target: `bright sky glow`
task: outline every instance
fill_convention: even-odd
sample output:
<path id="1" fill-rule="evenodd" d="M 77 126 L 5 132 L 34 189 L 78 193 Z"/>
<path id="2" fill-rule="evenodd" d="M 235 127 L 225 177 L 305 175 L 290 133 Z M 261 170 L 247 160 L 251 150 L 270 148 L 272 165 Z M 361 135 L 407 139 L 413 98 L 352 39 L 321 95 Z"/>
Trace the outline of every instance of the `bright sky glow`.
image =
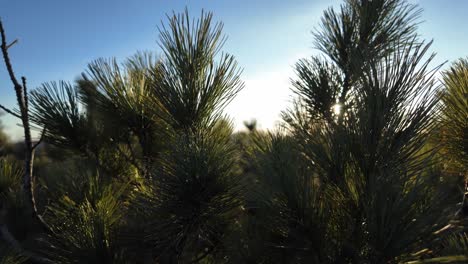
<path id="1" fill-rule="evenodd" d="M 201 8 L 214 12 L 215 20 L 224 22 L 224 32 L 229 38 L 223 50 L 236 56 L 239 64 L 244 70 L 242 77 L 245 82 L 245 87 L 226 109 L 226 113 L 233 119 L 236 129 L 243 129 L 243 120 L 257 119 L 259 128 L 272 129 L 279 120 L 280 112 L 289 106 L 292 98 L 290 78 L 294 78 L 292 67 L 297 60 L 317 53 L 312 47 L 312 37 L 310 33 L 318 24 L 323 11 L 330 6 L 338 6 L 341 1 L 335 0 L 299 0 L 295 1 L 267 0 L 211 1 L 207 0 L 185 1 L 141 0 L 137 1 L 117 0 L 88 0 L 74 1 L 52 0 L 35 1 L 15 0 L 0 0 L 0 14 L 10 40 L 18 38 L 19 42 L 11 51 L 11 57 L 18 76 L 27 76 L 30 88 L 39 86 L 43 82 L 58 80 L 72 81 L 85 69 L 87 62 L 100 57 L 115 57 L 121 60 L 139 50 L 159 51 L 156 42 L 158 35 L 156 27 L 165 19 L 165 13 L 182 12 L 186 6 L 194 17 L 199 16 Z M 424 10 L 422 18 L 425 22 L 420 27 L 418 32 L 426 39 L 434 39 L 432 50 L 438 53 L 435 63 L 454 60 L 460 57 L 467 56 L 468 38 L 465 27 L 468 23 L 468 1 L 462 0 L 441 1 L 437 0 L 410 0 L 419 3 Z M 3 64 L 0 67 L 0 103 L 12 108 L 15 104 L 13 91 Z M 1 120 L 12 139 L 20 139 L 22 135 L 15 119 L 2 115 Z"/>
<path id="2" fill-rule="evenodd" d="M 335 115 L 339 115 L 341 111 L 341 105 L 339 104 L 335 104 L 333 107 L 333 112 Z"/>

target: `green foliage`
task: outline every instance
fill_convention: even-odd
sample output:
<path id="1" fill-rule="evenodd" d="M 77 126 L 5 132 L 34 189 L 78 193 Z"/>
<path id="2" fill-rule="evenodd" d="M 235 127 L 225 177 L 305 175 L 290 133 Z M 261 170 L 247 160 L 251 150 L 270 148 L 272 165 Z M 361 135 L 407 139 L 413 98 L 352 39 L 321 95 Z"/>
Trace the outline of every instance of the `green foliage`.
<path id="1" fill-rule="evenodd" d="M 137 217 L 144 220 L 145 242 L 153 247 L 155 254 L 164 259 L 177 259 L 185 263 L 204 256 L 218 249 L 226 231 L 236 217 L 235 213 L 241 204 L 241 193 L 242 187 L 236 166 L 236 159 L 234 149 L 230 143 L 229 133 L 225 133 L 221 130 L 216 129 L 197 135 L 182 135 L 173 147 L 173 151 L 161 157 L 163 166 L 153 169 L 154 177 L 143 185 L 136 198 Z"/>
<path id="2" fill-rule="evenodd" d="M 468 255 L 468 234 L 464 233 L 465 234 L 454 234 L 447 238 L 444 243 L 444 248 L 442 252 L 442 254 L 447 255 Z"/>
<path id="3" fill-rule="evenodd" d="M 17 166 L 16 166 L 15 162 L 2 157 L 0 160 L 0 204 L 3 204 L 11 193 L 18 191 L 21 185 L 22 174 L 22 170 Z"/>
<path id="4" fill-rule="evenodd" d="M 123 214 L 125 209 L 120 198 L 123 193 L 125 187 L 119 187 L 112 184 L 105 184 L 96 176 L 89 176 L 83 199 L 73 199 L 65 193 L 59 199 L 55 201 L 47 207 L 47 213 L 45 218 L 51 228 L 53 233 L 48 236 L 45 241 L 46 245 L 45 254 L 55 263 L 118 263 L 121 252 L 116 246 L 115 235 L 121 223 Z"/>
<path id="5" fill-rule="evenodd" d="M 144 225 L 136 233 L 143 237 L 143 247 L 148 249 L 146 255 L 153 259 L 157 258 L 164 262 L 197 262 L 218 251 L 241 203 L 241 186 L 237 164 L 237 157 L 230 137 L 232 133 L 231 125 L 221 118 L 222 109 L 242 87 L 233 57 L 229 55 L 222 55 L 219 63 L 214 62 L 222 44 L 221 24 L 211 25 L 212 15 L 203 13 L 197 22 L 191 22 L 187 10 L 184 15 L 174 15 L 169 18 L 169 30 L 164 25 L 161 30 L 160 44 L 164 55 L 160 62 L 149 74 L 152 79 L 152 101 L 163 109 L 156 114 L 171 126 L 174 139 L 169 146 L 170 151 L 160 153 L 158 159 L 149 166 L 151 172 L 149 177 L 135 194 L 134 202 L 136 219 L 144 219 Z"/>
<path id="6" fill-rule="evenodd" d="M 253 214 L 256 221 L 262 221 L 258 228 L 266 228 L 269 232 L 268 249 L 274 257 L 269 261 L 284 263 L 326 263 L 334 255 L 339 243 L 338 237 L 344 234 L 337 234 L 345 222 L 347 212 L 341 209 L 344 201 L 342 192 L 333 185 L 321 185 L 315 173 L 307 163 L 294 138 L 279 133 L 268 135 L 257 140 L 258 151 L 257 156 L 258 175 L 261 184 L 259 198 L 254 204 Z M 263 253 L 263 257 L 268 259 L 268 253 Z M 329 243 L 322 243 L 322 241 L 329 241 Z"/>
<path id="7" fill-rule="evenodd" d="M 464 58 L 454 63 L 451 68 L 443 73 L 443 80 L 445 87 L 442 97 L 443 106 L 442 109 L 442 126 L 441 133 L 442 140 L 445 144 L 446 154 L 452 160 L 454 164 L 462 173 L 466 172 L 466 164 L 468 164 L 468 138 L 467 134 L 468 128 L 468 123 L 467 119 L 468 113 L 468 102 L 467 98 L 468 90 L 468 58 Z"/>
<path id="8" fill-rule="evenodd" d="M 14 251 L 15 250 L 8 249 L 7 247 L 3 246 L 0 245 L 0 264 L 20 264 L 25 263 L 27 262 L 27 258 L 22 256 Z"/>
<path id="9" fill-rule="evenodd" d="M 192 22 L 187 11 L 183 14 L 170 16 L 168 28 L 164 24 L 160 30 L 160 39 L 159 44 L 165 56 L 152 75 L 154 85 L 153 90 L 159 102 L 165 109 L 169 115 L 166 120 L 175 130 L 196 130 L 206 126 L 218 119 L 224 106 L 229 103 L 244 85 L 240 79 L 240 71 L 233 56 L 228 54 L 219 54 L 225 40 L 222 34 L 222 23 L 212 24 L 212 13 L 206 14 L 202 12 L 200 19 Z M 219 55 L 219 62 L 215 61 Z"/>
<path id="10" fill-rule="evenodd" d="M 11 222 L 10 219 L 14 213 L 12 212 L 17 207 L 21 207 L 21 202 L 19 199 L 18 194 L 20 190 L 22 177 L 22 170 L 17 165 L 15 161 L 9 158 L 1 157 L 0 160 L 0 227 L 2 230 L 0 237 L 4 235 L 5 230 Z M 8 244 L 1 240 L 0 241 L 0 263 L 5 264 L 17 264 L 26 262 L 27 258 L 23 256 L 16 250 L 12 248 Z M 18 223 L 14 223 L 19 227 L 22 226 Z"/>
<path id="11" fill-rule="evenodd" d="M 370 59 L 374 59 L 378 60 L 395 51 L 406 43 L 414 38 L 421 10 L 414 5 L 409 4 L 405 1 L 397 0 L 346 0 L 340 9 L 339 13 L 330 8 L 324 12 L 321 23 L 321 30 L 314 32 L 315 42 L 315 46 L 327 56 L 340 68 L 349 75 L 352 71 L 357 71 Z M 355 78 L 348 76 L 348 82 Z"/>
<path id="12" fill-rule="evenodd" d="M 307 110 L 309 115 L 313 118 L 326 119 L 331 120 L 333 115 L 332 108 L 337 102 L 338 94 L 343 83 L 342 77 L 334 65 L 325 61 L 322 61 L 317 58 L 313 58 L 310 60 L 300 60 L 296 65 L 295 69 L 298 80 L 293 83 L 295 88 L 294 92 L 303 98 L 305 104 L 309 107 Z"/>
<path id="13" fill-rule="evenodd" d="M 468 260 L 468 235 L 465 233 L 453 233 L 453 232 L 444 238 L 441 247 L 437 255 L 440 257 L 436 257 L 425 259 L 406 262 L 406 264 L 434 263 L 466 263 Z"/>
<path id="14" fill-rule="evenodd" d="M 439 112 L 437 90 L 433 76 L 438 69 L 427 69 L 433 55 L 423 60 L 431 44 L 422 44 L 414 36 L 415 26 L 412 21 L 418 17 L 418 11 L 402 1 L 347 1 L 338 16 L 332 9 L 325 12 L 322 30 L 316 33 L 316 44 L 331 61 L 314 58 L 300 61 L 296 66 L 298 80 L 294 82 L 294 91 L 300 96 L 294 108 L 283 114 L 292 133 L 298 141 L 298 148 L 305 157 L 304 161 L 321 188 L 336 186 L 344 196 L 338 210 L 343 212 L 342 220 L 350 224 L 346 226 L 333 225 L 340 230 L 339 242 L 332 247 L 339 247 L 334 254 L 326 253 L 331 263 L 392 263 L 411 258 L 410 254 L 433 239 L 433 233 L 444 223 L 442 211 L 444 198 L 438 188 L 440 172 L 434 167 L 436 148 L 427 148 L 428 137 L 434 130 Z M 335 104 L 339 104 L 340 111 L 334 111 Z M 319 228 L 327 234 L 327 229 Z"/>
<path id="15" fill-rule="evenodd" d="M 57 82 L 45 83 L 31 94 L 32 115 L 31 120 L 36 124 L 42 127 L 46 128 L 44 135 L 46 142 L 65 149 L 69 149 L 84 152 L 88 151 L 89 143 L 89 136 L 92 132 L 91 128 L 88 126 L 86 118 L 79 100 L 79 94 L 77 89 L 73 85 L 63 82 Z"/>
<path id="16" fill-rule="evenodd" d="M 467 240 L 465 231 L 443 234 L 453 213 L 444 177 L 448 170 L 440 165 L 440 156 L 448 153 L 457 165 L 455 171 L 464 173 L 466 154 L 466 113 L 467 61 L 462 59 L 442 74 L 446 88 L 441 92 L 433 77 L 440 67 L 428 68 L 434 56 L 428 54 L 431 44 L 418 39 L 415 31 L 421 10 L 403 0 L 346 0 L 338 12 L 331 9 L 325 11 L 320 28 L 314 32 L 315 45 L 324 55 L 301 60 L 296 64 L 293 91 L 297 96 L 292 107 L 283 113 L 284 127 L 274 132 L 258 130 L 255 120 L 245 124 L 250 131 L 233 133 L 232 125 L 222 113 L 224 108 L 243 87 L 238 66 L 233 56 L 220 52 L 225 41 L 221 23 L 214 23 L 212 14 L 203 12 L 198 20 L 190 18 L 188 11 L 168 16 L 168 22 L 160 27 L 159 47 L 163 50 L 160 58 L 143 51 L 119 64 L 115 59 L 98 59 L 89 64 L 86 72 L 73 85 L 64 82 L 44 84 L 31 94 L 31 120 L 37 126 L 45 128 L 44 141 L 47 145 L 37 151 L 41 162 L 36 164 L 35 173 L 40 184 L 37 191 L 39 210 L 51 231 L 19 236 L 21 244 L 54 263 L 367 263 L 446 263 L 466 260 Z M 0 158 L 0 202 L 4 227 L 13 226 L 14 235 L 30 232 L 17 221 L 27 214 L 22 206 L 21 171 L 9 160 Z M 0 248 L 5 263 L 20 263 L 23 259 Z M 439 131 L 443 132 L 441 153 L 439 142 L 428 142 Z"/>
<path id="17" fill-rule="evenodd" d="M 82 100 L 87 107 L 89 114 L 101 124 L 105 124 L 106 134 L 111 134 L 115 140 L 127 143 L 131 140 L 132 135 L 137 137 L 143 156 L 149 158 L 161 151 L 165 144 L 157 138 L 164 138 L 169 139 L 171 135 L 168 125 L 161 118 L 165 111 L 153 95 L 153 85 L 151 75 L 160 62 L 150 53 L 144 53 L 140 52 L 125 61 L 120 67 L 115 60 L 100 59 L 89 64 L 87 73 L 81 83 Z"/>

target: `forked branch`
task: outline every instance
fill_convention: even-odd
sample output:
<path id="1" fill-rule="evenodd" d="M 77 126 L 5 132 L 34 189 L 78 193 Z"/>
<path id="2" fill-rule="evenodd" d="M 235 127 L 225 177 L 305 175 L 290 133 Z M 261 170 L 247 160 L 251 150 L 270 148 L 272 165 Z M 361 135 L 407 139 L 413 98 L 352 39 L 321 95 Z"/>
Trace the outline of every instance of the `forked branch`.
<path id="1" fill-rule="evenodd" d="M 4 62 L 10 79 L 13 84 L 19 109 L 19 114 L 17 114 L 3 106 L 3 110 L 21 119 L 24 131 L 24 140 L 26 149 L 25 152 L 23 188 L 30 202 L 33 209 L 33 216 L 40 223 L 44 230 L 50 232 L 50 228 L 48 226 L 38 214 L 34 195 L 34 182 L 33 174 L 34 152 L 38 145 L 42 140 L 41 138 L 37 143 L 33 145 L 32 141 L 30 124 L 29 119 L 28 98 L 28 94 L 25 76 L 21 78 L 21 84 L 17 79 L 12 66 L 8 51 L 9 48 L 17 42 L 17 39 L 7 46 L 7 44 L 5 31 L 1 19 L 0 22 L 0 28 L 1 44 L 0 46 Z M 44 128 L 43 135 L 45 132 Z"/>

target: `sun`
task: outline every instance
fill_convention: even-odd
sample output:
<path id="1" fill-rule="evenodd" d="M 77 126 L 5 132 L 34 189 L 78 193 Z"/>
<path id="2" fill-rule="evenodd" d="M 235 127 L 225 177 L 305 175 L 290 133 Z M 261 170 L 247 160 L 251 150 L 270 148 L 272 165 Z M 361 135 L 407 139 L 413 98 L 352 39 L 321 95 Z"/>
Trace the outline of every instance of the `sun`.
<path id="1" fill-rule="evenodd" d="M 332 108 L 335 115 L 339 115 L 341 112 L 341 108 L 342 108 L 341 104 L 338 103 L 334 105 L 333 104 Z"/>

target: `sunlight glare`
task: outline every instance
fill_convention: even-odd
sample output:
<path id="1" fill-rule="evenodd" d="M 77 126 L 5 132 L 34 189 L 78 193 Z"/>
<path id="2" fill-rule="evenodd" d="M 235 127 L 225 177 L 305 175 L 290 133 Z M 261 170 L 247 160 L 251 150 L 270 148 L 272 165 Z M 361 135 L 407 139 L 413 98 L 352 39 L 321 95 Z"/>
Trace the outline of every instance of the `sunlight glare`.
<path id="1" fill-rule="evenodd" d="M 337 103 L 338 104 L 333 105 L 333 111 L 335 115 L 339 115 L 341 111 L 341 104 Z"/>

